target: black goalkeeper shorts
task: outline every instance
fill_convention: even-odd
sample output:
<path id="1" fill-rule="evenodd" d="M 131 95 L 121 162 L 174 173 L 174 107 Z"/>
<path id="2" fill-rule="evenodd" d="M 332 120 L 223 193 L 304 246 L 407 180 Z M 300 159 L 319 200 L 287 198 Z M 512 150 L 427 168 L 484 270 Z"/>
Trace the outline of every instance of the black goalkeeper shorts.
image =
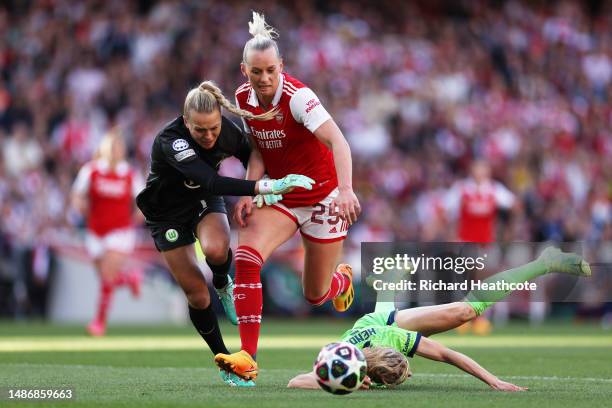
<path id="1" fill-rule="evenodd" d="M 196 241 L 197 230 L 197 226 L 202 219 L 211 213 L 218 213 L 227 214 L 226 206 L 223 197 L 215 196 L 211 196 L 201 202 L 201 206 L 195 206 L 192 212 L 192 216 L 188 221 L 182 220 L 146 221 L 146 224 L 150 230 L 156 247 L 158 251 L 166 251 L 192 244 Z"/>

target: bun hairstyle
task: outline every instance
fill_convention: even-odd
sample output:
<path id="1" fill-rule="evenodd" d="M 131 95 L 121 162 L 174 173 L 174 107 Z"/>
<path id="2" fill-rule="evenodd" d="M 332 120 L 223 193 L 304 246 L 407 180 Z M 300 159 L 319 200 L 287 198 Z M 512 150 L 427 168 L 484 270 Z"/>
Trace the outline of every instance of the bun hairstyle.
<path id="1" fill-rule="evenodd" d="M 184 104 L 183 113 L 186 118 L 189 118 L 191 111 L 202 113 L 213 113 L 216 109 L 220 111 L 222 107 L 239 116 L 248 119 L 261 120 L 263 121 L 272 119 L 276 114 L 278 110 L 272 110 L 259 115 L 255 115 L 249 111 L 241 109 L 232 104 L 223 94 L 219 87 L 212 81 L 204 81 L 197 87 L 190 90 L 186 97 Z"/>
<path id="2" fill-rule="evenodd" d="M 277 30 L 273 27 L 266 23 L 264 15 L 253 11 L 253 17 L 252 21 L 248 23 L 249 29 L 249 33 L 253 36 L 245 45 L 243 52 L 243 63 L 247 64 L 247 57 L 250 50 L 263 51 L 273 47 L 278 58 L 281 58 L 277 43 L 276 43 L 275 39 L 279 37 Z"/>

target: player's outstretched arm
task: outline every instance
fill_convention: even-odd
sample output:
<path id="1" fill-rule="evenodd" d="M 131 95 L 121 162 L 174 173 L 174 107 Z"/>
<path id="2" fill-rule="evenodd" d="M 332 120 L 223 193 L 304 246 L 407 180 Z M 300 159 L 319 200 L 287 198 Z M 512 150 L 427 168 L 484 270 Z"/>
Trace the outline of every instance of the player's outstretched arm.
<path id="1" fill-rule="evenodd" d="M 315 374 L 311 371 L 312 372 L 297 375 L 288 382 L 287 388 L 313 389 L 318 389 L 320 388 L 317 382 Z"/>
<path id="2" fill-rule="evenodd" d="M 493 389 L 501 391 L 524 391 L 529 388 L 515 385 L 501 380 L 478 364 L 478 363 L 466 355 L 450 349 L 435 341 L 422 336 L 417 348 L 416 353 L 418 355 L 432 360 L 444 362 L 451 364 L 472 375 L 486 383 Z"/>
<path id="3" fill-rule="evenodd" d="M 320 388 L 317 382 L 315 373 L 312 370 L 311 372 L 297 375 L 288 382 L 287 388 L 312 389 L 320 389 Z M 364 381 L 360 388 L 361 389 L 369 389 L 371 382 L 370 378 L 367 375 Z"/>

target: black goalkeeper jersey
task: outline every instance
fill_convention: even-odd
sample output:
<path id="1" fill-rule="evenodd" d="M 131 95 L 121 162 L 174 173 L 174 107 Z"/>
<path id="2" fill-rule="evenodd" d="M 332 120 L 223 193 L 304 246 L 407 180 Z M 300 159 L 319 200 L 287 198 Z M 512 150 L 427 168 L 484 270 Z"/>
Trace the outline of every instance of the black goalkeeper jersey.
<path id="1" fill-rule="evenodd" d="M 179 116 L 163 128 L 155 138 L 152 149 L 150 170 L 145 189 L 140 192 L 136 199 L 137 205 L 149 222 L 166 221 L 188 221 L 193 215 L 193 208 L 202 206 L 200 201 L 217 195 L 245 196 L 254 195 L 256 181 L 242 180 L 220 176 L 217 172 L 222 161 L 229 156 L 237 157 L 246 168 L 251 151 L 249 142 L 245 134 L 229 119 L 222 117 L 221 133 L 212 149 L 205 150 L 195 142 L 183 121 L 183 116 Z"/>

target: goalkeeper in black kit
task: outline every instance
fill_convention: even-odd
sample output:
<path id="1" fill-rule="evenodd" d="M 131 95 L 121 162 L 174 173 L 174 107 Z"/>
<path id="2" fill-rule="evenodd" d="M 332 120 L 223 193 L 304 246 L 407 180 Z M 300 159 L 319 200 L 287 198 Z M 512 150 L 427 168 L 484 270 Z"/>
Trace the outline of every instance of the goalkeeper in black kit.
<path id="1" fill-rule="evenodd" d="M 228 274 L 232 258 L 227 212 L 222 195 L 243 196 L 254 196 L 258 194 L 281 195 L 297 188 L 311 189 L 314 180 L 301 175 L 288 175 L 281 179 L 243 180 L 220 176 L 217 172 L 222 161 L 231 156 L 237 157 L 248 168 L 251 155 L 251 148 L 247 138 L 239 128 L 221 114 L 222 106 L 233 113 L 241 113 L 224 96 L 214 83 L 206 81 L 189 92 L 185 100 L 183 114 L 166 125 L 156 137 L 152 147 L 150 172 L 145 189 L 136 197 L 137 204 L 144 215 L 156 246 L 167 263 L 172 274 L 186 295 L 191 321 L 214 354 L 229 353 L 223 341 L 216 317 L 210 305 L 211 301 L 205 279 L 196 261 L 194 242 L 198 238 L 207 263 L 213 273 L 213 284 L 229 319 L 233 324 L 237 324 L 233 300 L 233 283 Z M 268 120 L 274 117 L 275 111 L 260 115 L 253 115 L 248 112 L 242 114 L 258 120 Z M 223 380 L 233 384 L 243 381 L 238 378 L 227 378 L 231 374 L 221 373 Z"/>

